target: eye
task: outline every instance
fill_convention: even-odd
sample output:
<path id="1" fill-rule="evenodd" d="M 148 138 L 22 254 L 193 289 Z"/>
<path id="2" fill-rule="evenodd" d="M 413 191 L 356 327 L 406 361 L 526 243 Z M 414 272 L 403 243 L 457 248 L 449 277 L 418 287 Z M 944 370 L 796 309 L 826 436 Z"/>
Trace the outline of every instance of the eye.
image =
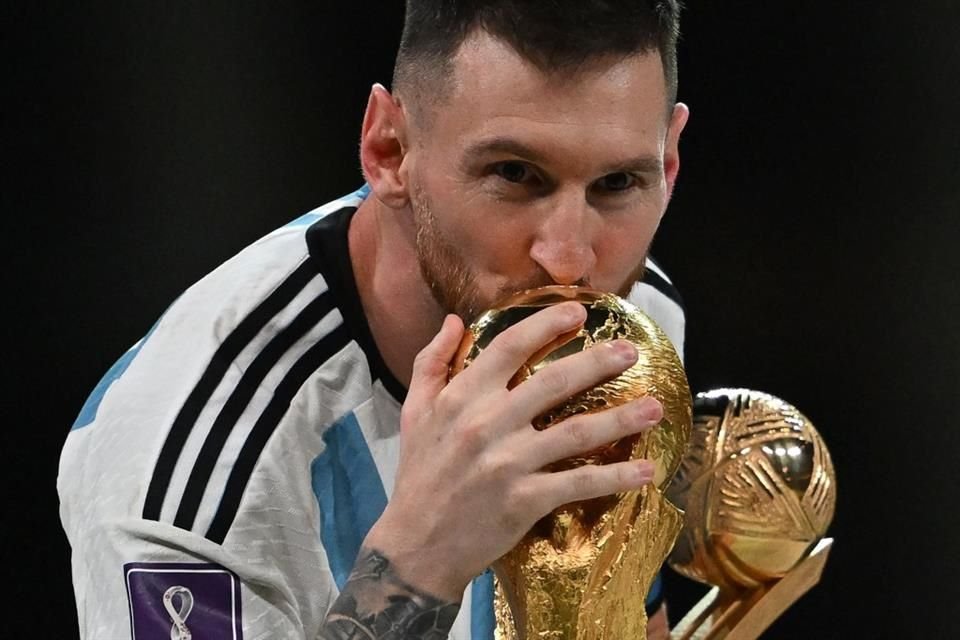
<path id="1" fill-rule="evenodd" d="M 512 161 L 497 163 L 493 168 L 494 173 L 504 180 L 508 182 L 519 184 L 530 181 L 535 176 L 532 170 L 524 163 Z"/>
<path id="2" fill-rule="evenodd" d="M 624 191 L 637 185 L 637 177 L 631 174 L 624 172 L 618 172 L 605 175 L 598 181 L 597 186 L 604 191 L 615 192 Z"/>

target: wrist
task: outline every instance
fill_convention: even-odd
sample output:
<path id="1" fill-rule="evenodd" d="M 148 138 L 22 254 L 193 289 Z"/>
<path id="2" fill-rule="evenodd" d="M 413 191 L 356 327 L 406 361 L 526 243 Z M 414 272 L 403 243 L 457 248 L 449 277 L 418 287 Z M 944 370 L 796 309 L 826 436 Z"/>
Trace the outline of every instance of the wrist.
<path id="1" fill-rule="evenodd" d="M 363 548 L 374 549 L 389 561 L 394 574 L 412 588 L 447 602 L 461 602 L 464 592 L 473 577 L 464 573 L 458 566 L 465 559 L 449 557 L 443 553 L 443 547 L 411 533 L 411 528 L 393 522 L 387 513 L 374 524 L 363 543 Z"/>
<path id="2" fill-rule="evenodd" d="M 343 640 L 347 638 L 447 638 L 459 611 L 459 602 L 445 601 L 411 586 L 398 577 L 392 563 L 376 549 L 362 547 L 350 577 L 325 618 L 319 637 L 328 640 Z"/>

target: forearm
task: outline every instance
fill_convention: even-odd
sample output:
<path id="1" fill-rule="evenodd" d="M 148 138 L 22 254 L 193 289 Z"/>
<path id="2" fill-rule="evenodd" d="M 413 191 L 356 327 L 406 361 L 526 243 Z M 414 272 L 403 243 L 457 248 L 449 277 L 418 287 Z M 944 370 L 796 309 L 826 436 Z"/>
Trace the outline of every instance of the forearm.
<path id="1" fill-rule="evenodd" d="M 447 637 L 459 610 L 459 602 L 446 602 L 412 587 L 397 576 L 388 559 L 374 549 L 364 547 L 360 551 L 353 572 L 327 615 L 320 634 L 323 640 L 353 640 L 357 638 L 384 640 L 443 640 Z"/>

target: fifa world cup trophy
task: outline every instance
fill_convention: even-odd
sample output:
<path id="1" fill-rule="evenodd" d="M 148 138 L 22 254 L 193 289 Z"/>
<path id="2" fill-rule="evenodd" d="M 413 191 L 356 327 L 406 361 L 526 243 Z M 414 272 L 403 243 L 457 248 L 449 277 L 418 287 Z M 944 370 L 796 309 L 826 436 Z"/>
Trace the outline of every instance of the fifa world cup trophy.
<path id="1" fill-rule="evenodd" d="M 824 536 L 835 512 L 836 480 L 830 456 L 823 439 L 807 418 L 793 406 L 772 395 L 749 389 L 719 389 L 697 395 L 694 401 L 694 423 L 690 447 L 666 495 L 685 512 L 685 526 L 670 557 L 670 566 L 682 574 L 714 587 L 673 629 L 674 640 L 750 640 L 757 637 L 783 612 L 819 581 L 832 541 Z"/>
<path id="2" fill-rule="evenodd" d="M 604 341 L 626 338 L 636 346 L 640 358 L 631 368 L 616 377 L 579 394 L 535 420 L 534 428 L 547 429 L 570 416 L 600 411 L 647 395 L 657 398 L 665 408 L 662 421 L 646 433 L 618 441 L 580 457 L 555 463 L 550 470 L 563 470 L 586 464 L 605 464 L 635 458 L 649 459 L 656 464 L 655 482 L 639 490 L 562 506 L 540 520 L 516 547 L 495 563 L 497 640 L 638 640 L 646 637 L 645 598 L 655 576 L 671 550 L 683 525 L 683 514 L 662 495 L 680 465 L 688 444 L 692 423 L 692 399 L 683 367 L 670 340 L 650 318 L 619 296 L 579 287 L 554 286 L 522 292 L 502 302 L 471 323 L 450 375 L 460 372 L 503 330 L 548 305 L 575 299 L 588 310 L 584 327 L 559 338 L 532 357 L 510 383 L 516 386 L 551 362 Z"/>

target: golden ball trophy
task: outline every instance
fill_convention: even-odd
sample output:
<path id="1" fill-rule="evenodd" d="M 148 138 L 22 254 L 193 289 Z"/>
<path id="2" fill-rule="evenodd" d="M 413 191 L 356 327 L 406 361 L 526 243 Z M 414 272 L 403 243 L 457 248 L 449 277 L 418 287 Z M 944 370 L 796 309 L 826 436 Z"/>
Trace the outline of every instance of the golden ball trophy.
<path id="1" fill-rule="evenodd" d="M 629 302 L 612 294 L 581 287 L 552 286 L 521 292 L 498 303 L 471 323 L 450 372 L 453 376 L 470 364 L 501 331 L 547 306 L 570 300 L 580 302 L 588 312 L 583 328 L 563 335 L 531 357 L 510 383 L 514 387 L 553 361 L 607 340 L 627 339 L 638 348 L 638 361 L 622 374 L 575 396 L 534 421 L 534 428 L 545 429 L 571 416 L 599 411 L 645 396 L 656 397 L 664 407 L 664 417 L 654 429 L 549 467 L 554 470 L 633 459 L 649 459 L 657 466 L 653 483 L 639 490 L 562 506 L 538 522 L 511 551 L 494 563 L 496 640 L 643 640 L 646 636 L 645 597 L 666 559 L 679 573 L 715 586 L 675 627 L 670 637 L 685 640 L 745 640 L 757 637 L 771 622 L 819 580 L 830 542 L 822 539 L 835 504 L 835 483 L 827 449 L 808 421 L 792 407 L 766 394 L 739 389 L 735 401 L 724 404 L 726 390 L 698 395 L 694 404 L 682 364 L 670 340 L 653 320 Z M 734 412 L 716 416 L 720 404 Z"/>
<path id="2" fill-rule="evenodd" d="M 694 427 L 689 449 L 667 494 L 685 513 L 685 526 L 669 560 L 670 566 L 683 575 L 714 587 L 673 629 L 673 640 L 750 640 L 757 637 L 780 615 L 819 581 L 833 540 L 824 536 L 835 512 L 836 477 L 827 447 L 810 421 L 793 406 L 772 395 L 749 389 L 719 389 L 697 395 L 694 402 Z"/>

